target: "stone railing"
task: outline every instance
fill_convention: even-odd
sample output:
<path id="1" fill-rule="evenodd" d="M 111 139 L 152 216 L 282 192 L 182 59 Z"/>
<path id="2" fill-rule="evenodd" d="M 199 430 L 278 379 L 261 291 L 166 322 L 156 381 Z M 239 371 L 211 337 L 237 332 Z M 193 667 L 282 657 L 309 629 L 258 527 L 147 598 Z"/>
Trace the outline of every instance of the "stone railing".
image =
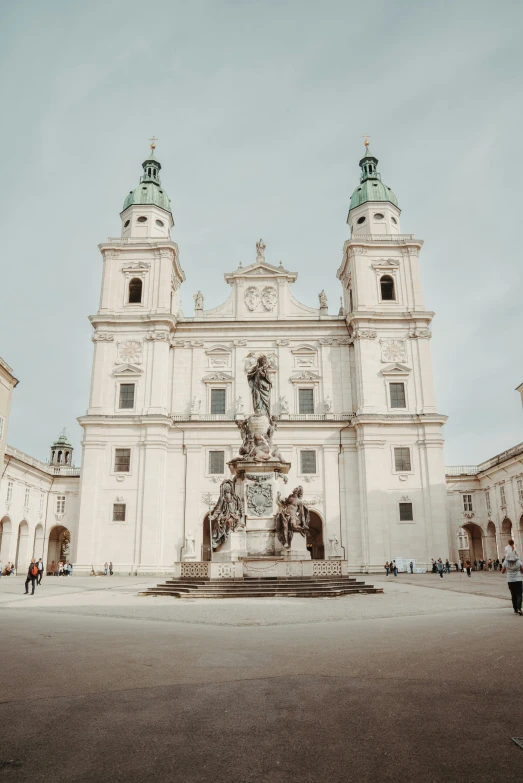
<path id="1" fill-rule="evenodd" d="M 290 421 L 348 421 L 355 417 L 354 412 L 346 413 L 333 413 L 301 414 L 285 414 L 275 415 L 276 420 L 280 422 L 287 420 Z M 183 413 L 181 414 L 170 414 L 170 418 L 175 422 L 194 421 L 223 421 L 230 422 L 235 421 L 236 417 L 231 415 L 211 414 L 200 414 L 196 413 L 192 414 Z M 246 416 L 249 414 L 240 414 Z"/>
<path id="2" fill-rule="evenodd" d="M 468 476 L 476 475 L 479 471 L 479 466 L 469 466 L 463 465 L 461 466 L 449 466 L 445 467 L 445 474 L 448 476 L 453 476 L 470 475 Z"/>
<path id="3" fill-rule="evenodd" d="M 67 465 L 49 465 L 48 467 L 49 471 L 55 475 L 78 476 L 80 475 L 80 467 L 71 466 Z"/>
<path id="4" fill-rule="evenodd" d="M 356 243 L 359 241 L 392 241 L 397 242 L 414 241 L 414 234 L 359 234 L 357 235 L 353 235 L 349 241 L 349 243 Z"/>
<path id="5" fill-rule="evenodd" d="M 15 459 L 33 467 L 49 475 L 61 475 L 80 476 L 80 468 L 68 465 L 51 465 L 34 458 L 20 450 L 8 445 L 6 447 L 6 455 L 12 459 Z"/>
<path id="6" fill-rule="evenodd" d="M 513 457 L 523 454 L 523 442 L 513 447 L 478 465 L 478 472 L 481 472 L 497 465 Z"/>
<path id="7" fill-rule="evenodd" d="M 124 245 L 135 244 L 159 244 L 173 246 L 176 244 L 169 238 L 155 237 L 125 237 L 127 238 L 119 237 L 108 237 L 107 242 L 114 244 L 120 244 Z"/>

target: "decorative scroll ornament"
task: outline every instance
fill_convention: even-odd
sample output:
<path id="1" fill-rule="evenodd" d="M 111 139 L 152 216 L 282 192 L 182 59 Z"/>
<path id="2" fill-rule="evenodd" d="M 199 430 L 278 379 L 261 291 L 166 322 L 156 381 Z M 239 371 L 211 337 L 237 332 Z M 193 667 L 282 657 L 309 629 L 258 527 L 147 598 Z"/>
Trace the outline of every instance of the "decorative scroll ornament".
<path id="1" fill-rule="evenodd" d="M 406 344 L 405 340 L 395 339 L 380 339 L 381 351 L 381 362 L 406 362 L 407 360 Z"/>
<path id="2" fill-rule="evenodd" d="M 142 360 L 142 343 L 139 341 L 125 341 L 117 343 L 117 363 L 124 363 L 141 364 Z"/>
<path id="3" fill-rule="evenodd" d="M 378 333 L 374 330 L 368 329 L 356 329 L 352 335 L 353 339 L 363 339 L 361 338 L 370 339 L 375 339 Z"/>
<path id="4" fill-rule="evenodd" d="M 164 341 L 169 342 L 170 338 L 168 332 L 153 332 L 146 335 L 146 340 L 151 341 Z"/>
<path id="5" fill-rule="evenodd" d="M 250 311 L 254 311 L 258 305 L 260 301 L 260 294 L 258 289 L 253 286 L 249 286 L 246 290 L 244 296 L 244 300 L 247 307 Z"/>
<path id="6" fill-rule="evenodd" d="M 277 301 L 277 293 L 276 289 L 272 286 L 267 286 L 263 289 L 261 298 L 264 308 L 269 311 L 272 311 L 276 305 Z"/>
<path id="7" fill-rule="evenodd" d="M 114 335 L 106 332 L 95 332 L 92 336 L 92 338 L 91 338 L 93 342 L 104 341 L 110 342 L 114 341 Z"/>
<path id="8" fill-rule="evenodd" d="M 272 485 L 267 483 L 257 481 L 246 486 L 247 508 L 248 513 L 259 517 L 271 515 L 272 510 Z"/>

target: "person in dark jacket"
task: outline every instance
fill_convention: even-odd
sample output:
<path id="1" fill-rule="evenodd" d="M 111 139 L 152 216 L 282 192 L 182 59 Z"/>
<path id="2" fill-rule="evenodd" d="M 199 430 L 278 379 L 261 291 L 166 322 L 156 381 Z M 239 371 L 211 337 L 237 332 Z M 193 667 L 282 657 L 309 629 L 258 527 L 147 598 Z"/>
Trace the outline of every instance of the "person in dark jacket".
<path id="1" fill-rule="evenodd" d="M 29 581 L 32 585 L 32 595 L 34 595 L 38 574 L 38 567 L 36 563 L 35 558 L 32 558 L 31 562 L 28 569 L 27 577 L 25 583 L 25 594 L 28 594 Z"/>

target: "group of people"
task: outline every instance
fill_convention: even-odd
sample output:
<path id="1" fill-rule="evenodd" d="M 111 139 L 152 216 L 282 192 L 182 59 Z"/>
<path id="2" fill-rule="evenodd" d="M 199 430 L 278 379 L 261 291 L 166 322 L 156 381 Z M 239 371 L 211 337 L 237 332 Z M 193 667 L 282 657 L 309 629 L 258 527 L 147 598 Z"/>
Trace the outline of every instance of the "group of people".
<path id="1" fill-rule="evenodd" d="M 60 561 L 57 563 L 53 560 L 48 567 L 48 574 L 52 576 L 72 576 L 73 571 L 73 567 L 70 562 Z"/>
<path id="2" fill-rule="evenodd" d="M 456 572 L 466 572 L 470 578 L 472 570 L 477 571 L 497 571 L 502 569 L 502 562 L 499 558 L 486 560 L 482 559 L 472 561 L 461 558 L 459 562 L 454 562 L 453 567 Z M 452 567 L 448 559 L 443 563 L 442 558 L 432 559 L 432 573 L 438 573 L 442 578 L 444 573 L 450 574 Z"/>

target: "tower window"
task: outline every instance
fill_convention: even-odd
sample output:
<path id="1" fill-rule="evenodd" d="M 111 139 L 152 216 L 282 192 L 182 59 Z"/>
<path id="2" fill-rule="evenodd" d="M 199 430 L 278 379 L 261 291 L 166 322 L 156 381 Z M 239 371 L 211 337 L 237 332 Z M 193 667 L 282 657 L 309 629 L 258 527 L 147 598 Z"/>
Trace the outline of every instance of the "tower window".
<path id="1" fill-rule="evenodd" d="M 314 390 L 311 388 L 307 388 L 305 389 L 299 389 L 298 393 L 299 395 L 299 414 L 314 414 Z"/>
<path id="2" fill-rule="evenodd" d="M 157 226 L 162 227 L 164 227 L 164 222 L 158 219 L 155 222 Z"/>
<path id="3" fill-rule="evenodd" d="M 220 475 L 224 474 L 225 470 L 225 455 L 224 451 L 209 451 L 209 474 L 215 474 Z"/>
<path id="4" fill-rule="evenodd" d="M 396 299 L 394 281 L 392 277 L 388 275 L 386 275 L 380 278 L 381 297 L 382 301 L 395 301 Z"/>
<path id="5" fill-rule="evenodd" d="M 365 216 L 361 216 L 357 221 L 357 224 L 362 224 L 366 221 L 366 217 Z"/>
<path id="6" fill-rule="evenodd" d="M 147 217 L 143 216 L 139 216 L 137 219 L 138 224 L 139 223 L 143 223 L 147 222 Z"/>
<path id="7" fill-rule="evenodd" d="M 123 383 L 120 385 L 119 404 L 119 409 L 134 409 L 135 387 L 135 383 Z"/>
<path id="8" fill-rule="evenodd" d="M 383 220 L 384 218 L 384 214 L 380 213 L 375 213 L 374 215 L 374 219 L 377 220 Z"/>
<path id="9" fill-rule="evenodd" d="M 130 472 L 130 468 L 131 448 L 115 448 L 115 457 L 114 470 L 115 472 L 126 473 Z"/>
<path id="10" fill-rule="evenodd" d="M 395 217 L 391 216 L 391 221 L 395 224 L 397 224 L 397 221 Z"/>
<path id="11" fill-rule="evenodd" d="M 349 288 L 349 304 L 350 312 L 352 313 L 354 308 L 353 307 L 353 297 L 352 288 Z"/>
<path id="12" fill-rule="evenodd" d="M 211 389 L 211 414 L 224 415 L 226 406 L 226 389 Z"/>
<path id="13" fill-rule="evenodd" d="M 124 224 L 124 228 L 128 227 L 130 224 L 130 220 L 128 219 Z"/>
<path id="14" fill-rule="evenodd" d="M 411 472 L 411 465 L 410 448 L 406 447 L 398 447 L 394 448 L 395 470 L 399 472 L 404 472 L 402 471 Z"/>
<path id="15" fill-rule="evenodd" d="M 410 502 L 400 502 L 399 505 L 400 517 L 400 521 L 413 521 L 413 504 Z"/>
<path id="16" fill-rule="evenodd" d="M 396 382 L 397 383 L 390 383 L 390 400 L 391 408 L 406 408 L 405 384 Z"/>
<path id="17" fill-rule="evenodd" d="M 113 506 L 113 521 L 125 521 L 126 517 L 126 504 L 122 503 L 114 503 Z"/>
<path id="18" fill-rule="evenodd" d="M 142 279 L 138 278 L 133 278 L 129 284 L 129 294 L 128 303 L 142 303 L 142 295 L 143 283 Z"/>

